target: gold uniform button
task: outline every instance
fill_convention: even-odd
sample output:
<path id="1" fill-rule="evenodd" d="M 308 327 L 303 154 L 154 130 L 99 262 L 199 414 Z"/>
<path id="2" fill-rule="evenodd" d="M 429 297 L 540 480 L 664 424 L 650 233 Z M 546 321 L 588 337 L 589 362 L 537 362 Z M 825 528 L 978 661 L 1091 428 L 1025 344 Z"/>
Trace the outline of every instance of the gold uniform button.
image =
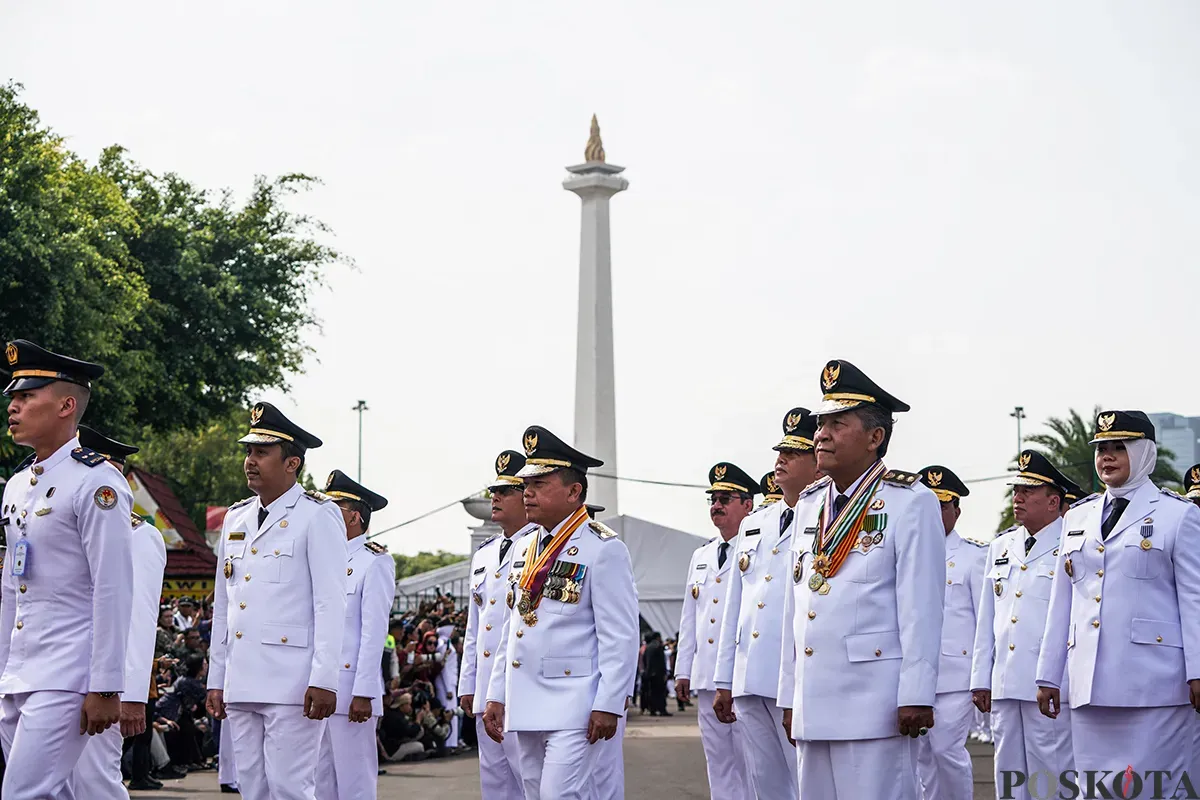
<path id="1" fill-rule="evenodd" d="M 753 631 L 752 634 L 752 638 L 758 638 L 759 634 L 759 632 L 757 631 Z"/>
<path id="2" fill-rule="evenodd" d="M 489 658 L 491 654 L 489 650 L 485 650 L 483 654 L 485 658 Z"/>
<path id="3" fill-rule="evenodd" d="M 1099 552 L 1103 553 L 1105 550 L 1105 546 L 1102 544 L 1098 546 L 1098 552 Z"/>
<path id="4" fill-rule="evenodd" d="M 347 576 L 351 576 L 353 572 L 353 568 L 347 568 Z"/>
<path id="5" fill-rule="evenodd" d="M 1100 621 L 1098 620 L 1093 620 L 1092 625 L 1095 629 L 1100 627 Z"/>
<path id="6" fill-rule="evenodd" d="M 714 643 L 714 639 L 712 638 L 710 638 L 707 640 L 709 644 L 713 644 Z"/>
<path id="7" fill-rule="evenodd" d="M 519 629 L 516 633 L 517 638 L 523 638 L 523 629 Z"/>
<path id="8" fill-rule="evenodd" d="M 280 554 L 280 550 L 278 549 L 274 549 L 273 554 L 277 556 Z"/>
<path id="9" fill-rule="evenodd" d="M 288 637 L 286 636 L 282 636 L 281 639 L 281 643 L 287 643 L 288 639 Z"/>
<path id="10" fill-rule="evenodd" d="M 947 566 L 951 568 L 952 568 L 955 566 L 955 562 L 951 561 L 952 562 L 948 562 Z"/>
<path id="11" fill-rule="evenodd" d="M 43 474 L 44 470 L 44 466 L 40 465 L 35 465 L 33 468 L 33 472 L 38 475 Z"/>
<path id="12" fill-rule="evenodd" d="M 761 609 L 765 607 L 765 603 L 760 601 L 757 605 L 758 608 Z"/>
<path id="13" fill-rule="evenodd" d="M 495 574 L 494 572 L 494 577 L 498 579 L 499 578 L 501 577 L 501 574 L 498 570 Z"/>
<path id="14" fill-rule="evenodd" d="M 1054 570 L 1050 570 L 1049 573 L 1050 576 L 1052 577 L 1054 574 Z"/>
<path id="15" fill-rule="evenodd" d="M 39 480 L 35 477 L 31 477 L 30 480 L 30 485 L 37 485 L 38 481 Z"/>
<path id="16" fill-rule="evenodd" d="M 1015 592 L 1015 596 L 1019 598 L 1020 597 L 1023 595 L 1023 592 L 1019 590 Z"/>
<path id="17" fill-rule="evenodd" d="M 1101 597 L 1102 596 L 1098 595 L 1094 597 L 1095 602 L 1100 603 L 1101 601 Z"/>
<path id="18" fill-rule="evenodd" d="M 569 669 L 564 669 L 564 675 L 570 676 L 569 675 L 571 674 L 571 670 Z"/>
<path id="19" fill-rule="evenodd" d="M 1155 641 L 1161 643 L 1163 640 L 1164 639 L 1160 636 L 1157 636 Z"/>
<path id="20" fill-rule="evenodd" d="M 240 602 L 239 604 L 239 608 L 244 610 L 246 607 L 246 603 L 244 602 Z"/>
<path id="21" fill-rule="evenodd" d="M 235 634 L 235 638 L 239 638 L 238 639 L 242 638 L 243 634 L 241 631 L 236 631 Z"/>
<path id="22" fill-rule="evenodd" d="M 1012 623 L 1016 623 L 1018 618 L 1014 616 L 1010 618 Z"/>
<path id="23" fill-rule="evenodd" d="M 813 649 L 810 647 L 806 647 L 804 652 L 806 656 L 812 656 L 813 654 Z"/>
<path id="24" fill-rule="evenodd" d="M 351 664 L 348 662 L 346 662 L 344 666 L 344 668 L 349 669 L 351 668 Z"/>
<path id="25" fill-rule="evenodd" d="M 289 524 L 287 520 L 286 519 L 280 522 L 280 527 L 283 528 L 287 528 Z"/>
<path id="26" fill-rule="evenodd" d="M 713 603 L 716 604 L 719 602 L 718 599 L 719 598 L 713 598 Z"/>
<path id="27" fill-rule="evenodd" d="M 967 651 L 965 649 L 961 651 L 962 655 L 967 655 Z"/>
<path id="28" fill-rule="evenodd" d="M 1097 571 L 1097 576 L 1099 577 L 1103 577 L 1104 573 L 1104 569 L 1101 569 Z"/>
<path id="29" fill-rule="evenodd" d="M 1015 649 L 1015 645 L 1014 643 L 1010 643 L 1009 647 L 1010 651 L 1016 650 Z"/>
<path id="30" fill-rule="evenodd" d="M 251 579 L 251 575 L 250 574 L 246 574 L 244 577 L 244 581 L 248 581 L 247 582 Z"/>
<path id="31" fill-rule="evenodd" d="M 485 625 L 485 630 L 488 631 L 492 630 L 492 626 L 490 623 Z"/>
<path id="32" fill-rule="evenodd" d="M 19 630 L 23 628 L 23 621 L 18 620 L 16 624 L 16 628 Z"/>
<path id="33" fill-rule="evenodd" d="M 495 598 L 493 598 L 489 599 L 489 605 L 494 605 L 496 601 Z"/>
<path id="34" fill-rule="evenodd" d="M 808 617 L 810 620 L 815 618 L 816 614 L 815 615 L 815 611 L 810 610 L 808 613 Z"/>
<path id="35" fill-rule="evenodd" d="M 948 584 L 946 585 L 950 585 L 952 584 L 952 580 L 951 579 L 947 579 L 946 583 Z"/>
<path id="36" fill-rule="evenodd" d="M 20 584 L 19 589 L 20 593 L 26 593 L 28 587 L 24 584 Z"/>
<path id="37" fill-rule="evenodd" d="M 772 576 L 770 574 L 766 574 L 768 575 L 765 575 L 764 579 L 766 582 L 770 582 L 772 580 Z"/>
<path id="38" fill-rule="evenodd" d="M 773 548 L 771 552 L 772 552 L 772 555 L 776 555 L 779 553 L 779 549 L 777 548 Z"/>
<path id="39" fill-rule="evenodd" d="M 521 663 L 519 660 L 515 660 L 513 661 L 512 662 L 512 667 L 517 668 L 521 667 Z"/>
<path id="40" fill-rule="evenodd" d="M 258 551 L 256 547 L 252 547 L 251 549 L 251 553 L 253 554 L 257 554 Z"/>
<path id="41" fill-rule="evenodd" d="M 1021 570 L 1023 571 L 1027 570 L 1028 566 L 1026 564 L 1022 564 L 1021 566 Z"/>
<path id="42" fill-rule="evenodd" d="M 720 583 L 721 582 L 721 578 L 718 576 L 716 579 L 716 583 Z"/>
<path id="43" fill-rule="evenodd" d="M 879 649 L 878 648 L 875 652 L 875 656 L 878 657 L 880 657 L 882 655 L 882 651 Z"/>
<path id="44" fill-rule="evenodd" d="M 710 618 L 710 623 L 715 624 L 716 621 L 715 618 Z"/>

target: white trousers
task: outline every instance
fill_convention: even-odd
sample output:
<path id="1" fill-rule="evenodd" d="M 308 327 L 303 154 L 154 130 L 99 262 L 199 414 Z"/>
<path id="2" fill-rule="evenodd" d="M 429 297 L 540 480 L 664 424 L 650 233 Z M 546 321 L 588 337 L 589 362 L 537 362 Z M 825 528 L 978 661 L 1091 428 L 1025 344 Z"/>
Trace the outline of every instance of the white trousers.
<path id="1" fill-rule="evenodd" d="M 350 722 L 348 715 L 336 714 L 327 719 L 321 743 L 320 758 L 316 767 L 316 800 L 376 800 L 378 781 L 378 753 L 376 733 L 377 719 L 373 717 L 364 722 Z"/>
<path id="2" fill-rule="evenodd" d="M 84 694 L 52 690 L 4 695 L 0 700 L 0 736 L 6 761 L 6 769 L 0 797 L 4 800 L 66 800 L 74 797 L 69 784 L 70 777 L 90 737 L 78 732 Z"/>
<path id="3" fill-rule="evenodd" d="M 1165 786 L 1176 786 L 1180 773 L 1189 767 L 1193 758 L 1191 747 L 1194 740 L 1194 719 L 1198 714 L 1189 706 L 1176 706 L 1139 708 L 1082 706 L 1071 710 L 1071 730 L 1074 747 L 1075 767 L 1081 774 L 1088 770 L 1119 770 L 1130 764 L 1141 776 L 1152 769 L 1169 771 L 1173 779 L 1164 781 Z"/>
<path id="4" fill-rule="evenodd" d="M 123 782 L 121 764 L 124 739 L 121 735 L 119 725 L 115 725 L 100 734 L 88 738 L 83 751 L 72 773 L 70 783 L 75 797 L 99 800 L 128 800 L 129 795 Z"/>
<path id="5" fill-rule="evenodd" d="M 995 785 L 999 796 L 1007 796 L 1019 800 L 1032 797 L 1028 783 L 1018 786 L 1017 772 L 1029 777 L 1038 772 L 1046 772 L 1054 776 L 1073 768 L 1072 744 L 1073 710 L 1064 706 L 1058 718 L 1053 720 L 1041 714 L 1036 701 L 993 700 L 992 707 L 993 734 L 995 741 L 994 764 Z M 1004 794 L 1006 788 L 1010 790 L 1009 794 Z"/>
<path id="6" fill-rule="evenodd" d="M 745 695 L 734 698 L 734 710 L 738 719 L 737 728 L 751 776 L 751 781 L 758 800 L 796 800 L 798 789 L 798 764 L 794 747 L 788 741 L 782 725 L 783 710 L 776 705 L 775 699 L 752 695 Z"/>
<path id="7" fill-rule="evenodd" d="M 227 720 L 222 723 L 220 731 L 218 767 L 218 783 L 224 785 L 237 786 L 237 780 L 236 761 L 232 736 L 232 729 Z"/>
<path id="8" fill-rule="evenodd" d="M 707 766 L 707 773 L 711 797 L 715 800 L 753 800 L 753 793 L 750 783 L 750 773 L 743 745 L 744 736 L 740 727 L 745 723 L 742 718 L 731 724 L 722 723 L 717 719 L 713 706 L 715 691 L 698 691 L 697 708 L 698 720 Z"/>
<path id="9" fill-rule="evenodd" d="M 525 796 L 520 776 L 520 755 L 518 741 L 521 734 L 517 732 L 509 732 L 505 734 L 503 743 L 497 743 L 487 735 L 481 715 L 474 717 L 478 744 L 481 791 L 482 800 L 522 800 Z"/>
<path id="10" fill-rule="evenodd" d="M 520 754 L 520 769 L 526 800 L 583 800 L 590 797 L 589 780 L 599 749 L 588 743 L 586 729 L 543 732 L 525 731 L 518 732 L 518 747 Z"/>
<path id="11" fill-rule="evenodd" d="M 919 800 L 916 772 L 915 743 L 908 736 L 896 736 L 882 739 L 834 741 L 806 741 L 796 743 L 803 749 L 800 770 L 800 797 L 818 800 Z"/>
<path id="12" fill-rule="evenodd" d="M 973 722 L 975 709 L 970 691 L 938 693 L 935 698 L 934 715 L 935 723 L 926 736 L 916 739 L 918 771 L 925 800 L 972 800 L 974 790 L 971 758 L 966 748 L 967 735 Z"/>
<path id="13" fill-rule="evenodd" d="M 592 800 L 625 800 L 625 778 L 623 758 L 623 739 L 626 727 L 627 716 L 618 717 L 617 731 L 611 740 L 600 740 L 592 747 L 599 748 L 592 771 L 590 783 L 592 788 L 591 795 Z"/>
<path id="14" fill-rule="evenodd" d="M 459 745 L 459 731 L 460 719 L 457 715 L 451 718 L 449 725 L 449 732 L 444 745 L 449 749 L 456 749 Z"/>
<path id="15" fill-rule="evenodd" d="M 225 723 L 231 725 L 233 745 L 237 761 L 239 789 L 244 800 L 315 800 L 315 769 L 325 722 L 306 719 L 301 705 L 254 703 L 227 704 L 228 717 Z"/>

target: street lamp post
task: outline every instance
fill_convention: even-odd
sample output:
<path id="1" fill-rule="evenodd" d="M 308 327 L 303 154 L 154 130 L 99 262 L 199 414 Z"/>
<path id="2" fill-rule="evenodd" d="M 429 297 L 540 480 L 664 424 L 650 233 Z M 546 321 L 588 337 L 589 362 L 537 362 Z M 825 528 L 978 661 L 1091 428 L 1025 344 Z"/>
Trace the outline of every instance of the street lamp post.
<path id="1" fill-rule="evenodd" d="M 363 420 L 363 412 L 369 410 L 365 400 L 358 400 L 356 405 L 351 409 L 358 412 L 359 416 L 358 445 L 358 463 L 357 476 L 356 480 L 361 483 L 362 475 L 362 442 Z"/>
<path id="2" fill-rule="evenodd" d="M 1010 416 L 1016 418 L 1018 445 L 1017 452 L 1018 458 L 1023 448 L 1023 439 L 1021 429 L 1021 423 L 1025 416 L 1024 410 L 1022 406 L 1016 406 L 1014 412 L 1010 413 Z"/>

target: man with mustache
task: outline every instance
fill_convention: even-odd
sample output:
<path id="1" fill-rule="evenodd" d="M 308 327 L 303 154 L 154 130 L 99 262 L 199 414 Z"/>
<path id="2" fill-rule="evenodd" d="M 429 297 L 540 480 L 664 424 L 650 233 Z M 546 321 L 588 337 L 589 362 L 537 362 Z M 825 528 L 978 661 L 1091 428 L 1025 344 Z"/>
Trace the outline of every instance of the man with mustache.
<path id="1" fill-rule="evenodd" d="M 80 445 L 76 429 L 91 397 L 91 382 L 103 375 L 104 367 L 51 352 L 20 338 L 7 344 L 5 358 L 12 379 L 3 393 L 9 398 L 9 432 L 16 444 L 34 449 L 4 486 L 0 523 L 7 545 L 0 584 L 0 738 L 6 756 L 3 796 L 31 800 L 60 797 L 89 738 L 120 722 L 120 694 L 127 689 L 125 670 L 133 591 L 131 495 L 127 482 L 111 468 L 104 456 Z"/>
<path id="2" fill-rule="evenodd" d="M 895 398 L 847 360 L 828 361 L 821 375 L 823 398 L 814 440 L 818 467 L 826 476 L 802 492 L 797 503 L 789 589 L 786 593 L 779 698 L 790 733 L 801 749 L 799 796 L 824 800 L 917 800 L 914 740 L 932 728 L 941 638 L 945 571 L 942 521 L 937 497 L 911 474 L 887 470 L 882 460 L 890 445 L 894 413 L 908 411 L 910 406 Z"/>
<path id="3" fill-rule="evenodd" d="M 524 557 L 514 545 L 538 528 L 528 522 L 523 500 L 523 482 L 516 475 L 526 464 L 525 455 L 513 450 L 505 450 L 498 455 L 494 463 L 495 477 L 488 489 L 491 494 L 491 519 L 501 527 L 501 534 L 491 537 L 480 545 L 472 559 L 471 568 L 471 599 L 463 645 L 462 667 L 458 684 L 459 703 L 465 713 L 476 721 L 482 800 L 520 800 L 524 797 L 516 733 L 497 743 L 486 734 L 482 717 L 486 704 L 485 694 L 496 661 L 494 655 L 497 650 L 507 608 L 505 602 L 511 573 L 520 571 L 525 565 Z"/>
<path id="4" fill-rule="evenodd" d="M 793 799 L 798 792 L 798 765 L 795 749 L 782 725 L 782 711 L 777 704 L 778 670 L 783 629 L 784 594 L 788 588 L 789 551 L 794 530 L 795 507 L 802 489 L 816 481 L 817 471 L 813 442 L 817 420 L 807 408 L 797 407 L 784 414 L 782 439 L 773 449 L 777 452 L 774 479 L 784 499 L 743 520 L 734 548 L 739 568 L 732 574 L 717 656 L 715 712 L 721 723 L 739 722 L 739 730 L 758 800 Z"/>
<path id="5" fill-rule="evenodd" d="M 722 462 L 709 469 L 709 490 L 710 517 L 720 533 L 695 551 L 689 565 L 681 618 L 675 673 L 675 687 L 678 698 L 687 698 L 693 688 L 698 692 L 698 719 L 706 759 L 710 791 L 713 798 L 748 798 L 754 796 L 749 787 L 748 761 L 740 723 L 732 719 L 722 720 L 714 707 L 716 686 L 714 680 L 724 609 L 723 603 L 738 569 L 734 546 L 741 524 L 750 514 L 757 485 L 749 475 L 733 464 Z"/>
<path id="6" fill-rule="evenodd" d="M 251 409 L 249 433 L 238 441 L 246 445 L 245 474 L 255 496 L 231 506 L 224 520 L 218 554 L 206 710 L 231 725 L 239 788 L 246 800 L 314 800 L 319 749 L 326 718 L 336 711 L 346 599 L 346 527 L 339 507 L 325 494 L 306 492 L 298 482 L 307 450 L 321 446 L 323 441 L 294 424 L 270 403 L 260 402 Z"/>

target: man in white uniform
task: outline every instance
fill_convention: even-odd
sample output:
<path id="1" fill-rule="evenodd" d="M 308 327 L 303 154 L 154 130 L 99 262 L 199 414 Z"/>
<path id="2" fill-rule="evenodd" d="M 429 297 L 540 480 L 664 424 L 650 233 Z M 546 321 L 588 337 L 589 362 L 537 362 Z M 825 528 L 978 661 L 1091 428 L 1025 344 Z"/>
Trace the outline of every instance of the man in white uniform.
<path id="1" fill-rule="evenodd" d="M 745 738 L 742 734 L 745 722 L 722 724 L 714 707 L 716 697 L 714 680 L 726 597 L 738 574 L 735 544 L 739 528 L 744 520 L 759 517 L 750 515 L 756 484 L 742 469 L 722 461 L 709 470 L 710 517 L 720 533 L 693 553 L 686 577 L 675 670 L 675 689 L 679 699 L 686 699 L 692 690 L 698 693 L 697 713 L 706 760 L 710 791 L 713 798 L 752 798 Z"/>
<path id="2" fill-rule="evenodd" d="M 573 449 L 542 427 L 527 428 L 523 439 L 527 463 L 517 476 L 525 480 L 524 499 L 528 518 L 543 528 L 516 546 L 525 563 L 506 599 L 511 611 L 506 615 L 487 694 L 484 729 L 494 740 L 502 743 L 506 732 L 518 731 L 521 774 L 527 800 L 582 800 L 589 795 L 588 782 L 597 753 L 594 743 L 614 737 L 632 685 L 638 657 L 638 607 L 629 552 L 615 533 L 597 521 L 589 521 L 586 509 L 587 470 L 603 463 Z"/>
<path id="3" fill-rule="evenodd" d="M 783 628 L 784 596 L 789 587 L 790 549 L 794 532 L 795 506 L 801 491 L 817 479 L 816 458 L 812 448 L 817 420 L 807 408 L 796 407 L 788 411 L 783 420 L 783 437 L 773 449 L 777 452 L 774 482 L 783 491 L 783 503 L 772 504 L 743 521 L 735 546 L 738 568 L 733 574 L 726 604 L 717 659 L 715 711 L 720 722 L 738 721 L 755 792 L 759 800 L 794 799 L 798 791 L 797 748 L 789 741 L 776 695 Z"/>
<path id="4" fill-rule="evenodd" d="M 378 757 L 376 722 L 383 715 L 382 698 L 384 692 L 381 663 L 395 591 L 395 563 L 384 546 L 367 540 L 371 514 L 387 506 L 387 499 L 356 482 L 339 470 L 334 470 L 328 477 L 324 492 L 338 504 L 346 527 L 346 607 L 336 710 L 326 723 L 317 775 L 317 796 L 323 800 L 375 800 L 378 781 Z"/>
<path id="5" fill-rule="evenodd" d="M 90 381 L 103 374 L 103 367 L 49 352 L 26 339 L 8 343 L 5 359 L 13 380 L 7 385 L 9 434 L 17 444 L 35 450 L 4 485 L 0 523 L 7 545 L 0 588 L 0 732 L 7 765 L 1 794 L 4 800 L 49 800 L 69 791 L 68 780 L 90 736 L 100 734 L 121 720 L 120 695 L 125 689 L 126 652 L 133 601 L 131 494 L 127 482 L 110 467 L 103 456 L 80 445 L 76 429 L 90 398 Z"/>
<path id="6" fill-rule="evenodd" d="M 993 715 L 995 785 L 999 793 L 1005 790 L 1005 773 L 1030 775 L 1045 770 L 1056 776 L 1071 766 L 1072 748 L 1069 717 L 1050 721 L 1038 712 L 1035 672 L 1060 544 L 1066 478 L 1040 452 L 1025 449 L 1018 458 L 1019 473 L 1013 480 L 1013 508 L 1018 527 L 999 535 L 989 547 L 977 620 L 970 685 L 978 708 Z M 1029 797 L 1030 786 L 1015 786 L 1016 778 L 1009 777 L 1012 796 Z"/>
<path id="7" fill-rule="evenodd" d="M 1146 781 L 1149 770 L 1169 770 L 1177 786 L 1181 772 L 1191 766 L 1196 709 L 1200 709 L 1200 521 L 1200 509 L 1173 492 L 1159 489 L 1149 480 L 1157 462 L 1154 426 L 1142 411 L 1104 411 L 1097 416 L 1094 438 L 1096 471 L 1106 491 L 1073 507 L 1066 516 L 1037 669 L 1038 701 L 1044 715 L 1059 716 L 1069 675 L 1070 721 L 1076 770 L 1123 770 L 1128 764 Z"/>
<path id="8" fill-rule="evenodd" d="M 131 519 L 133 531 L 132 553 L 133 563 L 133 606 L 130 619 L 125 668 L 125 691 L 121 696 L 121 724 L 90 738 L 72 774 L 71 785 L 76 799 L 126 800 L 129 796 L 122 778 L 123 738 L 143 734 L 148 723 L 145 712 L 152 672 L 160 600 L 167 555 L 163 535 L 153 526 L 134 514 Z M 85 426 L 79 425 L 80 445 L 103 455 L 124 481 L 123 468 L 128 456 L 138 452 L 139 448 L 113 440 Z"/>
<path id="9" fill-rule="evenodd" d="M 518 800 L 525 796 L 520 776 L 518 735 L 514 733 L 498 743 L 488 736 L 483 725 L 482 716 L 486 702 L 485 695 L 494 664 L 507 607 L 505 601 L 513 571 L 519 572 L 524 566 L 524 558 L 519 558 L 513 545 L 538 528 L 527 520 L 522 494 L 524 485 L 516 475 L 525 465 L 525 456 L 517 451 L 505 450 L 498 455 L 495 462 L 496 477 L 488 488 L 491 494 L 492 520 L 501 527 L 501 534 L 490 538 L 481 544 L 471 561 L 471 600 L 463 643 L 463 655 L 458 687 L 459 701 L 464 712 L 475 720 L 478 745 L 482 800 Z"/>
<path id="10" fill-rule="evenodd" d="M 974 791 L 971 759 L 965 745 L 975 712 L 970 689 L 971 662 L 987 552 L 987 542 L 959 535 L 955 529 L 961 511 L 960 499 L 969 495 L 969 490 L 954 472 L 939 464 L 921 469 L 919 480 L 931 489 L 939 500 L 945 536 L 946 584 L 944 597 L 941 654 L 934 712 L 936 724 L 918 743 L 918 767 L 925 800 L 971 800 Z"/>
<path id="11" fill-rule="evenodd" d="M 940 649 L 945 572 L 943 530 L 937 498 L 911 474 L 887 471 L 882 461 L 890 443 L 894 413 L 910 410 L 847 361 L 829 361 L 821 375 L 823 398 L 815 440 L 818 468 L 827 476 L 802 492 L 797 507 L 792 549 L 791 590 L 786 593 L 779 699 L 792 735 L 802 749 L 799 794 L 809 800 L 915 800 L 918 796 L 914 740 L 933 726 Z"/>
<path id="12" fill-rule="evenodd" d="M 297 481 L 308 449 L 321 446 L 321 440 L 300 428 L 269 403 L 259 403 L 251 410 L 249 434 L 238 440 L 246 446 L 245 470 L 248 484 L 256 496 L 231 506 L 224 521 L 218 555 L 207 699 L 208 712 L 231 725 L 240 793 L 248 800 L 314 800 L 317 761 L 325 719 L 335 712 L 346 603 L 346 530 L 340 509 L 325 494 L 306 492 Z"/>

